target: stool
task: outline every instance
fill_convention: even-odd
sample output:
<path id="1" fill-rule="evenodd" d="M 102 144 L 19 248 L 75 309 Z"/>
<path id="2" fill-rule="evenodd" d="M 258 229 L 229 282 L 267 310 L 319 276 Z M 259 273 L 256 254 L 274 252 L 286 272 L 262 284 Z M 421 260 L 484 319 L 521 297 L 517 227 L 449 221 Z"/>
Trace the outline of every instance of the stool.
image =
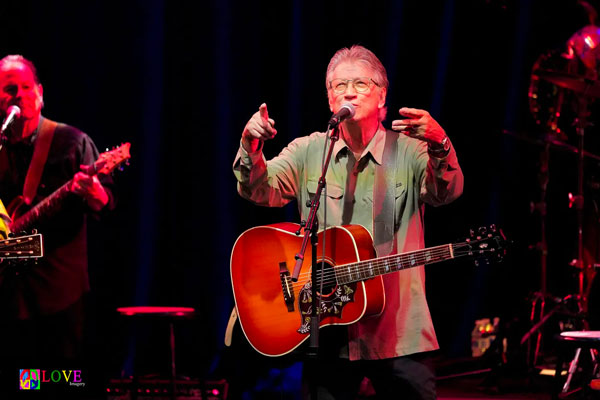
<path id="1" fill-rule="evenodd" d="M 171 364 L 170 367 L 171 388 L 173 399 L 176 395 L 175 387 L 176 375 L 175 348 L 174 321 L 177 319 L 190 318 L 195 314 L 195 309 L 187 307 L 168 307 L 146 306 L 138 306 L 136 307 L 123 307 L 117 308 L 117 312 L 125 316 L 132 316 L 146 318 L 163 318 L 168 320 L 169 324 L 169 343 Z"/>
<path id="2" fill-rule="evenodd" d="M 600 349 L 600 331 L 565 331 L 555 337 L 559 346 L 555 373 L 556 391 L 559 395 L 564 397 L 581 389 L 571 390 L 570 386 L 575 373 L 576 373 L 581 356 L 582 350 L 587 350 L 590 354 L 592 365 L 592 371 L 586 372 L 587 378 L 582 389 L 586 390 L 591 382 L 595 383 L 598 376 L 599 361 L 595 352 Z M 563 363 L 567 350 L 575 350 L 574 356 L 570 363 L 567 373 L 567 377 L 559 392 Z M 597 385 L 592 385 L 593 388 Z"/>

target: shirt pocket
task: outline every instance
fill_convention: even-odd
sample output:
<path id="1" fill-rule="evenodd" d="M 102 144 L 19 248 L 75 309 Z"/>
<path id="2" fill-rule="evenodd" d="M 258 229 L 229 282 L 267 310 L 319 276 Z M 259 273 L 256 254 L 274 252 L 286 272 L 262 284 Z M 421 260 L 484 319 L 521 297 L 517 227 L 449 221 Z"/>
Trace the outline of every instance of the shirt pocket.
<path id="1" fill-rule="evenodd" d="M 396 230 L 399 228 L 401 221 L 402 216 L 406 207 L 407 197 L 407 188 L 405 184 L 401 182 L 397 182 L 395 190 L 395 226 Z"/>
<path id="2" fill-rule="evenodd" d="M 326 191 L 323 187 L 322 195 L 326 193 L 328 198 L 334 200 L 342 200 L 344 193 L 344 189 L 340 186 L 336 184 L 332 183 L 326 183 Z M 314 180 L 308 180 L 307 185 L 307 190 L 309 195 L 309 199 L 312 201 L 316 193 L 318 185 L 318 181 Z"/>

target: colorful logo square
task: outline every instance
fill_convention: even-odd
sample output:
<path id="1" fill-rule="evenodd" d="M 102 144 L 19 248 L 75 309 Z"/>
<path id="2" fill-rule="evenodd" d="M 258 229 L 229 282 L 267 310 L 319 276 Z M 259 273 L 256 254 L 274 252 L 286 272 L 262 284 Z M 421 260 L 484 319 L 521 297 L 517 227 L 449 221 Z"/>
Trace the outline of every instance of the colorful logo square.
<path id="1" fill-rule="evenodd" d="M 20 390 L 40 390 L 40 369 L 21 369 L 19 374 Z"/>

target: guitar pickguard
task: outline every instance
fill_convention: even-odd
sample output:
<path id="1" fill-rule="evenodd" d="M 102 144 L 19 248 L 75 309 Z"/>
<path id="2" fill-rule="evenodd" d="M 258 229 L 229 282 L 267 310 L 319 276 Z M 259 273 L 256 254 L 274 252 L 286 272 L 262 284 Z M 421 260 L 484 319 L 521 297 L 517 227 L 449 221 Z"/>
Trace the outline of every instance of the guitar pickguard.
<path id="1" fill-rule="evenodd" d="M 346 304 L 354 301 L 354 297 L 356 289 L 356 283 L 337 285 L 332 293 L 325 296 L 320 296 L 320 305 L 319 314 L 321 319 L 329 317 L 341 318 L 343 309 Z M 298 302 L 301 318 L 301 323 L 300 327 L 297 331 L 298 333 L 305 334 L 310 332 L 310 323 L 312 311 L 312 282 L 309 282 L 299 291 Z"/>

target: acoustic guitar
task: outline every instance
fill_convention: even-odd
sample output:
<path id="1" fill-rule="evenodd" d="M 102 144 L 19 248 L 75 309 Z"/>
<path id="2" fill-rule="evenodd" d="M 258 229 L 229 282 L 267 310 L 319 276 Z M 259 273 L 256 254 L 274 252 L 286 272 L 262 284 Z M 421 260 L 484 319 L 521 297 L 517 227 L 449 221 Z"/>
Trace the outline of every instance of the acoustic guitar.
<path id="1" fill-rule="evenodd" d="M 310 333 L 310 321 L 312 313 L 312 292 L 311 268 L 306 261 L 312 259 L 310 246 L 306 249 L 305 260 L 296 283 L 292 279 L 295 257 L 301 245 L 302 237 L 297 235 L 299 225 L 290 223 L 281 223 L 273 225 L 255 227 L 244 232 L 236 241 L 232 251 L 230 266 L 233 291 L 237 312 L 242 329 L 250 344 L 259 352 L 268 356 L 279 356 L 289 353 L 307 339 Z M 320 304 L 319 311 L 320 320 L 319 327 L 352 324 L 365 317 L 380 314 L 384 309 L 385 297 L 382 275 L 465 256 L 475 256 L 478 262 L 480 257 L 491 256 L 500 260 L 504 255 L 505 237 L 497 227 L 481 228 L 464 242 L 444 245 L 377 258 L 370 233 L 360 225 L 330 227 L 319 234 L 318 259 L 318 279 Z M 325 267 L 321 274 L 321 264 L 324 259 Z M 323 255 L 322 250 L 324 238 L 326 247 Z"/>
<path id="2" fill-rule="evenodd" d="M 13 237 L 4 240 L 0 240 L 0 260 L 5 260 L 26 259 L 43 257 L 43 250 L 42 235 L 36 232 L 35 234 Z"/>

